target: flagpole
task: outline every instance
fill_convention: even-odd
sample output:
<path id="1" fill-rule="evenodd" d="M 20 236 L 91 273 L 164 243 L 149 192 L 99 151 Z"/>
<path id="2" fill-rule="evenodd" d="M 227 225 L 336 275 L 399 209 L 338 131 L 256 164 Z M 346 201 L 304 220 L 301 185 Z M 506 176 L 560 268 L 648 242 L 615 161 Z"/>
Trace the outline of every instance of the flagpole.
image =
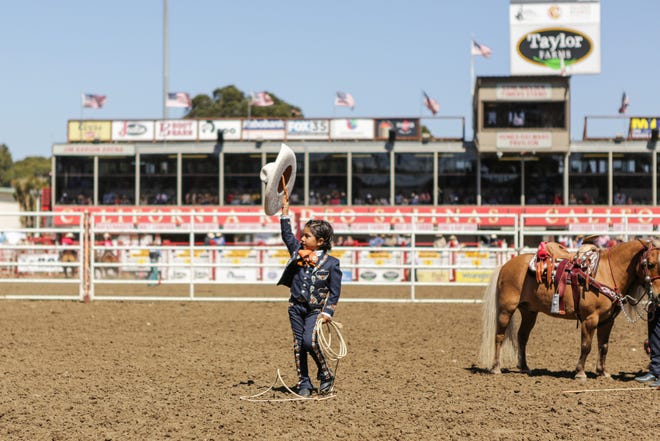
<path id="1" fill-rule="evenodd" d="M 79 125 L 78 130 L 79 128 L 78 139 L 81 143 L 83 140 L 83 120 L 84 114 L 83 116 L 84 110 L 84 92 L 81 91 L 81 95 L 80 100 L 81 98 L 80 107 L 80 118 Z"/>
<path id="2" fill-rule="evenodd" d="M 420 102 L 419 107 L 419 111 L 420 119 L 421 119 L 423 115 L 422 116 L 423 110 L 423 102 Z M 424 102 L 424 92 L 422 89 L 422 94 L 423 100 Z"/>
<path id="3" fill-rule="evenodd" d="M 333 110 L 332 112 L 333 116 L 333 120 L 336 116 L 336 105 L 335 101 L 337 94 L 336 96 L 336 93 L 331 102 L 333 103 Z"/>
<path id="4" fill-rule="evenodd" d="M 163 0 L 163 119 L 167 120 L 168 118 L 167 100 L 168 92 L 168 0 Z"/>
<path id="5" fill-rule="evenodd" d="M 470 84 L 471 94 L 472 100 L 474 97 L 474 54 L 472 53 L 473 39 L 471 39 L 470 42 Z"/>

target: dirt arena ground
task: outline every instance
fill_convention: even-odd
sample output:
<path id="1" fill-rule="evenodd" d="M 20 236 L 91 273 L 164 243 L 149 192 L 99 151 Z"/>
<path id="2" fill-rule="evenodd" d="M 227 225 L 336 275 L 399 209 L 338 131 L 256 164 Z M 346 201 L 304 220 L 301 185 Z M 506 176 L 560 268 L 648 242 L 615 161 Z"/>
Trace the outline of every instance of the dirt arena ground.
<path id="1" fill-rule="evenodd" d="M 594 377 L 595 352 L 588 359 L 589 378 L 585 383 L 572 379 L 572 370 L 577 360 L 579 336 L 575 323 L 541 316 L 529 342 L 530 376 L 512 369 L 497 377 L 475 368 L 480 342 L 481 304 L 396 304 L 340 302 L 335 319 L 342 323 L 349 353 L 339 364 L 334 399 L 275 402 L 249 402 L 239 397 L 260 393 L 274 382 L 278 368 L 289 386 L 296 382 L 285 302 L 94 302 L 2 300 L 0 306 L 0 440 L 306 440 L 329 439 L 354 440 L 629 440 L 657 440 L 660 391 L 638 385 L 631 379 L 648 363 L 642 348 L 646 323 L 629 324 L 619 316 L 611 340 L 608 367 L 614 378 L 608 380 Z M 287 399 L 280 387 L 272 396 Z"/>

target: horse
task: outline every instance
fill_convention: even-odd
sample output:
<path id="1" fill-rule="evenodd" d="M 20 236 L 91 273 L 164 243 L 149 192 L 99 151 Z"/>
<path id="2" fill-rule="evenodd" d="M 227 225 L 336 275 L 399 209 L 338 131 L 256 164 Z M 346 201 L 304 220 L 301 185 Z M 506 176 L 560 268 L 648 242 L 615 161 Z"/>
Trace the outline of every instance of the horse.
<path id="1" fill-rule="evenodd" d="M 63 267 L 63 271 L 66 278 L 73 277 L 76 272 L 76 267 L 70 264 L 78 263 L 78 259 L 76 250 L 69 249 L 63 250 L 60 254 L 60 262 L 64 264 Z"/>
<path id="2" fill-rule="evenodd" d="M 598 349 L 599 355 L 596 366 L 597 375 L 610 378 L 605 366 L 609 339 L 614 320 L 625 303 L 638 304 L 645 293 L 650 297 L 660 291 L 660 280 L 658 258 L 660 242 L 635 239 L 604 250 L 594 250 L 597 265 L 595 271 L 590 275 L 578 265 L 574 255 L 568 263 L 556 267 L 555 283 L 550 283 L 542 277 L 538 277 L 530 270 L 535 253 L 519 254 L 495 270 L 484 293 L 480 364 L 494 374 L 501 374 L 501 351 L 506 341 L 503 356 L 517 361 L 517 366 L 523 373 L 530 373 L 526 355 L 526 346 L 539 312 L 555 317 L 579 321 L 581 332 L 580 355 L 575 370 L 575 379 L 586 379 L 585 362 L 591 350 L 594 332 L 597 332 Z M 567 283 L 566 292 L 573 291 L 573 295 L 563 296 L 563 310 L 558 313 L 552 304 L 558 284 Z M 520 324 L 514 314 L 516 310 L 520 311 Z M 517 342 L 514 338 L 515 329 L 518 325 Z"/>
<path id="3" fill-rule="evenodd" d="M 105 251 L 101 253 L 97 253 L 95 256 L 95 263 L 100 263 L 103 264 L 97 267 L 102 278 L 117 277 L 119 274 L 119 256 L 109 250 L 105 250 Z M 117 264 L 115 265 L 105 265 L 107 264 Z"/>

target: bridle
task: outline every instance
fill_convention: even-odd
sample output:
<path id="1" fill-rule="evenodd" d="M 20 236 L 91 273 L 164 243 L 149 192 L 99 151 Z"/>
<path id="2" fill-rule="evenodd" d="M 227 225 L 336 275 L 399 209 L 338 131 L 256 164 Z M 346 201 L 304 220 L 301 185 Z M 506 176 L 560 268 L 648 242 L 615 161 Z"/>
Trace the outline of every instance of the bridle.
<path id="1" fill-rule="evenodd" d="M 654 268 L 658 268 L 660 262 L 656 261 L 655 263 L 649 264 L 649 255 L 651 251 L 656 250 L 660 251 L 660 247 L 653 245 L 652 241 L 649 240 L 646 245 L 640 260 L 640 264 L 643 273 L 644 281 L 647 287 L 646 293 L 651 301 L 652 301 L 660 294 L 656 294 L 653 290 L 653 282 L 660 279 L 660 270 L 657 270 L 655 275 L 651 276 L 649 270 Z"/>
<path id="2" fill-rule="evenodd" d="M 634 323 L 639 319 L 643 318 L 641 314 L 637 312 L 637 318 L 631 318 L 624 307 L 624 303 L 627 303 L 634 308 L 646 297 L 648 298 L 648 304 L 645 310 L 655 304 L 656 301 L 660 300 L 660 294 L 655 294 L 653 290 L 653 282 L 660 279 L 660 261 L 649 265 L 649 255 L 651 251 L 656 250 L 660 251 L 660 247 L 656 247 L 651 240 L 645 242 L 640 239 L 638 239 L 644 248 L 641 252 L 639 264 L 642 269 L 642 275 L 644 280 L 645 288 L 644 292 L 647 296 L 640 295 L 638 299 L 627 294 L 623 296 L 619 294 L 618 289 L 614 288 L 617 295 L 614 301 L 618 303 L 619 307 L 619 311 L 623 311 L 628 322 Z M 655 267 L 659 268 L 654 276 L 651 276 L 649 270 Z"/>

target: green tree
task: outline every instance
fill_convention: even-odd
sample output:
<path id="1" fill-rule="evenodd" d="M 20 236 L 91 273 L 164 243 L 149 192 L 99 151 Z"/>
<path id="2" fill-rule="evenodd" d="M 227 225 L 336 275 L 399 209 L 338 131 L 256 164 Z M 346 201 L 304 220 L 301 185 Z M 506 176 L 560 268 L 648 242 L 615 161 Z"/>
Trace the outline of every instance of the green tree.
<path id="1" fill-rule="evenodd" d="M 41 177 L 46 178 L 50 176 L 51 168 L 51 158 L 33 156 L 31 157 L 27 157 L 13 164 L 12 172 L 12 178 L 16 179 L 36 177 Z"/>
<path id="2" fill-rule="evenodd" d="M 8 146 L 3 143 L 0 147 L 0 187 L 7 187 L 11 184 L 12 176 L 12 171 L 13 161 L 11 153 Z"/>
<path id="3" fill-rule="evenodd" d="M 50 183 L 47 178 L 38 176 L 34 176 L 27 178 L 18 178 L 11 182 L 14 189 L 13 197 L 18 203 L 21 211 L 37 211 L 36 203 L 37 199 L 36 194 L 41 189 L 50 185 Z M 25 227 L 34 227 L 35 217 L 33 216 L 22 216 L 20 219 L 21 224 Z"/>
<path id="4" fill-rule="evenodd" d="M 222 88 L 215 89 L 211 96 L 201 94 L 196 96 L 192 100 L 192 109 L 186 114 L 185 118 L 209 118 L 213 117 L 226 118 L 243 118 L 248 116 L 248 108 L 251 97 L 233 85 L 229 85 Z M 268 92 L 274 101 L 273 105 L 265 107 L 250 107 L 250 116 L 255 118 L 272 117 L 278 118 L 299 117 L 303 116 L 300 108 L 284 101 L 272 93 Z"/>
<path id="5" fill-rule="evenodd" d="M 14 163 L 10 173 L 13 178 L 11 184 L 14 190 L 13 198 L 18 202 L 21 211 L 34 211 L 36 208 L 36 192 L 50 185 L 51 159 L 43 157 L 28 157 Z M 31 226 L 35 219 L 31 217 L 21 217 L 21 224 L 25 226 Z"/>

